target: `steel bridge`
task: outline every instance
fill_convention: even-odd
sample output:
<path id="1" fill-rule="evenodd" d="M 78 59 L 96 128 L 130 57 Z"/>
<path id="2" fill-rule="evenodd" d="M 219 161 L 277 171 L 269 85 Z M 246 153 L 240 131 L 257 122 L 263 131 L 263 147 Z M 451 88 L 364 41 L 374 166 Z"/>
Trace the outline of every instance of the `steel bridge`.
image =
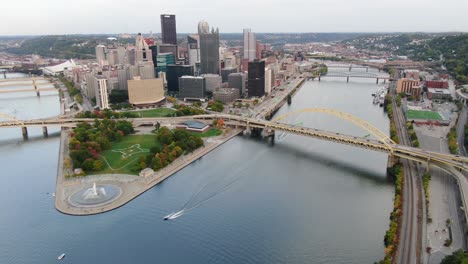
<path id="1" fill-rule="evenodd" d="M 348 69 L 349 73 L 350 71 L 351 73 L 352 69 L 366 69 L 366 72 L 368 72 L 369 68 L 369 66 L 365 66 L 349 64 L 326 64 L 327 68 L 331 68 Z"/>
<path id="2" fill-rule="evenodd" d="M 132 118 L 120 119 L 133 122 L 134 126 L 149 125 L 153 125 L 159 122 L 167 122 L 172 123 L 192 119 L 208 120 L 221 119 L 225 120 L 226 124 L 234 126 L 243 127 L 248 131 L 255 129 L 260 129 L 267 133 L 272 133 L 279 131 L 300 135 L 376 151 L 387 153 L 391 156 L 395 156 L 427 164 L 444 168 L 450 166 L 461 170 L 468 171 L 468 158 L 410 147 L 397 144 L 390 139 L 387 134 L 381 131 L 371 124 L 361 119 L 350 114 L 331 109 L 315 108 L 308 108 L 281 116 L 271 121 L 264 120 L 225 114 L 213 114 L 179 117 L 155 118 Z M 353 136 L 311 128 L 283 123 L 279 122 L 288 116 L 302 113 L 320 113 L 334 116 L 341 119 L 349 122 L 357 126 L 371 134 L 375 139 Z M 6 121 L 0 121 L 0 128 L 19 127 L 23 129 L 23 135 L 27 135 L 27 127 L 41 127 L 46 128 L 50 126 L 69 127 L 73 127 L 80 123 L 85 122 L 92 123 L 96 119 L 90 118 L 66 118 L 58 117 L 45 119 L 25 120 L 19 120 L 9 115 L 0 114 L 0 118 L 8 120 Z"/>
<path id="3" fill-rule="evenodd" d="M 54 88 L 40 88 L 40 86 L 48 86 L 53 85 L 52 83 L 48 82 L 37 82 L 37 80 L 48 80 L 44 78 L 39 78 L 33 77 L 31 78 L 22 78 L 10 79 L 0 80 L 0 93 L 7 93 L 30 92 L 35 92 L 37 96 L 40 96 L 40 92 L 43 91 L 56 91 L 56 89 Z M 8 87 L 19 87 L 26 86 L 31 84 L 34 88 L 19 89 L 9 90 L 5 90 L 1 89 L 1 88 Z"/>
<path id="4" fill-rule="evenodd" d="M 321 78 L 328 77 L 335 77 L 346 78 L 348 83 L 351 77 L 352 78 L 367 78 L 376 79 L 376 83 L 378 84 L 380 79 L 381 80 L 385 80 L 384 81 L 385 84 L 386 80 L 391 80 L 389 77 L 385 76 L 375 73 L 360 72 L 356 73 L 346 72 L 328 72 L 328 73 L 321 75 L 318 76 L 318 80 L 321 81 Z"/>
<path id="5" fill-rule="evenodd" d="M 31 81 L 31 82 L 35 80 L 48 80 L 47 78 L 41 77 L 31 77 L 27 78 L 16 78 L 0 79 L 0 83 L 11 82 L 22 82 Z"/>

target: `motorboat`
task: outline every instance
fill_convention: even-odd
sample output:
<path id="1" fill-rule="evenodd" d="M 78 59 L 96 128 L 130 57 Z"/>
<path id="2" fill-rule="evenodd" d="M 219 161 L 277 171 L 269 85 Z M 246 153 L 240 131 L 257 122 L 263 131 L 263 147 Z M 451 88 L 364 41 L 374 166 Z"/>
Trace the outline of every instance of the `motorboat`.
<path id="1" fill-rule="evenodd" d="M 60 260 L 61 260 L 65 257 L 65 253 L 61 253 L 63 254 L 59 255 L 57 259 Z"/>
<path id="2" fill-rule="evenodd" d="M 174 212 L 171 213 L 163 218 L 164 220 L 168 220 L 172 218 L 171 217 L 176 213 Z"/>

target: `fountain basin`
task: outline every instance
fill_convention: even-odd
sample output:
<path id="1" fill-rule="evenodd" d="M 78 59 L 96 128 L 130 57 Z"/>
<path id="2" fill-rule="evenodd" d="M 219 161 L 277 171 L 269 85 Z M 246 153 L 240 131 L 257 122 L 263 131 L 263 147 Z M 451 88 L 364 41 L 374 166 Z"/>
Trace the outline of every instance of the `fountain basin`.
<path id="1" fill-rule="evenodd" d="M 122 192 L 121 188 L 114 185 L 108 184 L 100 184 L 98 185 L 94 184 L 93 186 L 84 188 L 79 190 L 73 194 L 69 196 L 68 200 L 71 205 L 78 207 L 94 207 L 109 203 L 116 199 L 120 196 Z"/>

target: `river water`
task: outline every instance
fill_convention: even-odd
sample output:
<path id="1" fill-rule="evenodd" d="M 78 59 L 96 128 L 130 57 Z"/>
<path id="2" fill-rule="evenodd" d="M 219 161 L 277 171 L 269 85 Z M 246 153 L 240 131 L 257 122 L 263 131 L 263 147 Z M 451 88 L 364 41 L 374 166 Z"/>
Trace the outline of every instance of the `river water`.
<path id="1" fill-rule="evenodd" d="M 58 130 L 50 129 L 50 138 L 43 138 L 39 128 L 29 130 L 30 140 L 23 141 L 20 129 L 5 129 L 0 131 L 1 176 L 4 182 L 0 188 L 0 263 L 53 263 L 61 253 L 67 253 L 63 263 L 300 263 L 373 263 L 384 256 L 383 239 L 392 205 L 393 187 L 385 175 L 387 157 L 383 154 L 294 135 L 277 134 L 276 143 L 241 136 L 235 138 L 121 208 L 104 214 L 81 217 L 64 215 L 54 210 L 54 196 L 59 143 Z M 388 131 L 388 120 L 379 107 L 372 104 L 371 93 L 378 88 L 373 80 L 353 80 L 348 84 L 342 79 L 324 79 L 320 82 L 306 82 L 293 99 L 292 105 L 282 107 L 277 115 L 294 110 L 313 107 L 326 107 L 349 112 L 370 122 L 384 131 Z M 45 117 L 59 114 L 58 95 L 36 97 L 30 94 L 0 95 L 0 113 L 7 113 L 22 119 Z M 344 121 L 328 116 L 310 113 L 288 118 L 288 122 L 360 136 L 368 134 Z M 199 206 L 173 221 L 163 221 L 162 217 L 183 207 L 188 207 Z"/>

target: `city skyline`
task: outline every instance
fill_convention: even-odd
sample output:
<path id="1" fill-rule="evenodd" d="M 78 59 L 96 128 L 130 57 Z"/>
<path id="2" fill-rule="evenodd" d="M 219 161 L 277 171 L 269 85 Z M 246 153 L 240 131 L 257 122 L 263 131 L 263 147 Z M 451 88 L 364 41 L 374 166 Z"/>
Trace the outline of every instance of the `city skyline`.
<path id="1" fill-rule="evenodd" d="M 195 33 L 199 20 L 205 20 L 220 28 L 220 32 L 229 33 L 242 32 L 242 28 L 251 28 L 255 32 L 279 33 L 284 32 L 426 32 L 468 32 L 468 24 L 464 23 L 464 10 L 468 10 L 468 3 L 452 0 L 434 3 L 428 3 L 421 0 L 409 2 L 398 0 L 386 3 L 367 0 L 355 0 L 346 2 L 317 0 L 305 3 L 295 0 L 286 2 L 278 1 L 258 1 L 234 4 L 225 0 L 219 1 L 205 1 L 203 6 L 191 0 L 173 2 L 143 1 L 147 10 L 158 10 L 157 14 L 173 14 L 177 16 L 177 31 L 185 33 Z M 122 4 L 116 5 L 110 0 L 101 0 L 97 2 L 85 0 L 75 4 L 66 3 L 56 0 L 48 0 L 41 2 L 31 2 L 26 9 L 23 2 L 6 2 L 2 9 L 8 11 L 3 14 L 4 21 L 16 21 L 12 26 L 0 28 L 0 35 L 96 34 L 109 34 L 147 32 L 160 33 L 160 22 L 158 16 L 139 16 L 138 6 Z M 106 10 L 105 14 L 112 14 L 104 18 L 99 10 Z M 19 13 L 22 19 L 18 20 Z M 136 23 L 127 23 L 131 20 Z"/>

